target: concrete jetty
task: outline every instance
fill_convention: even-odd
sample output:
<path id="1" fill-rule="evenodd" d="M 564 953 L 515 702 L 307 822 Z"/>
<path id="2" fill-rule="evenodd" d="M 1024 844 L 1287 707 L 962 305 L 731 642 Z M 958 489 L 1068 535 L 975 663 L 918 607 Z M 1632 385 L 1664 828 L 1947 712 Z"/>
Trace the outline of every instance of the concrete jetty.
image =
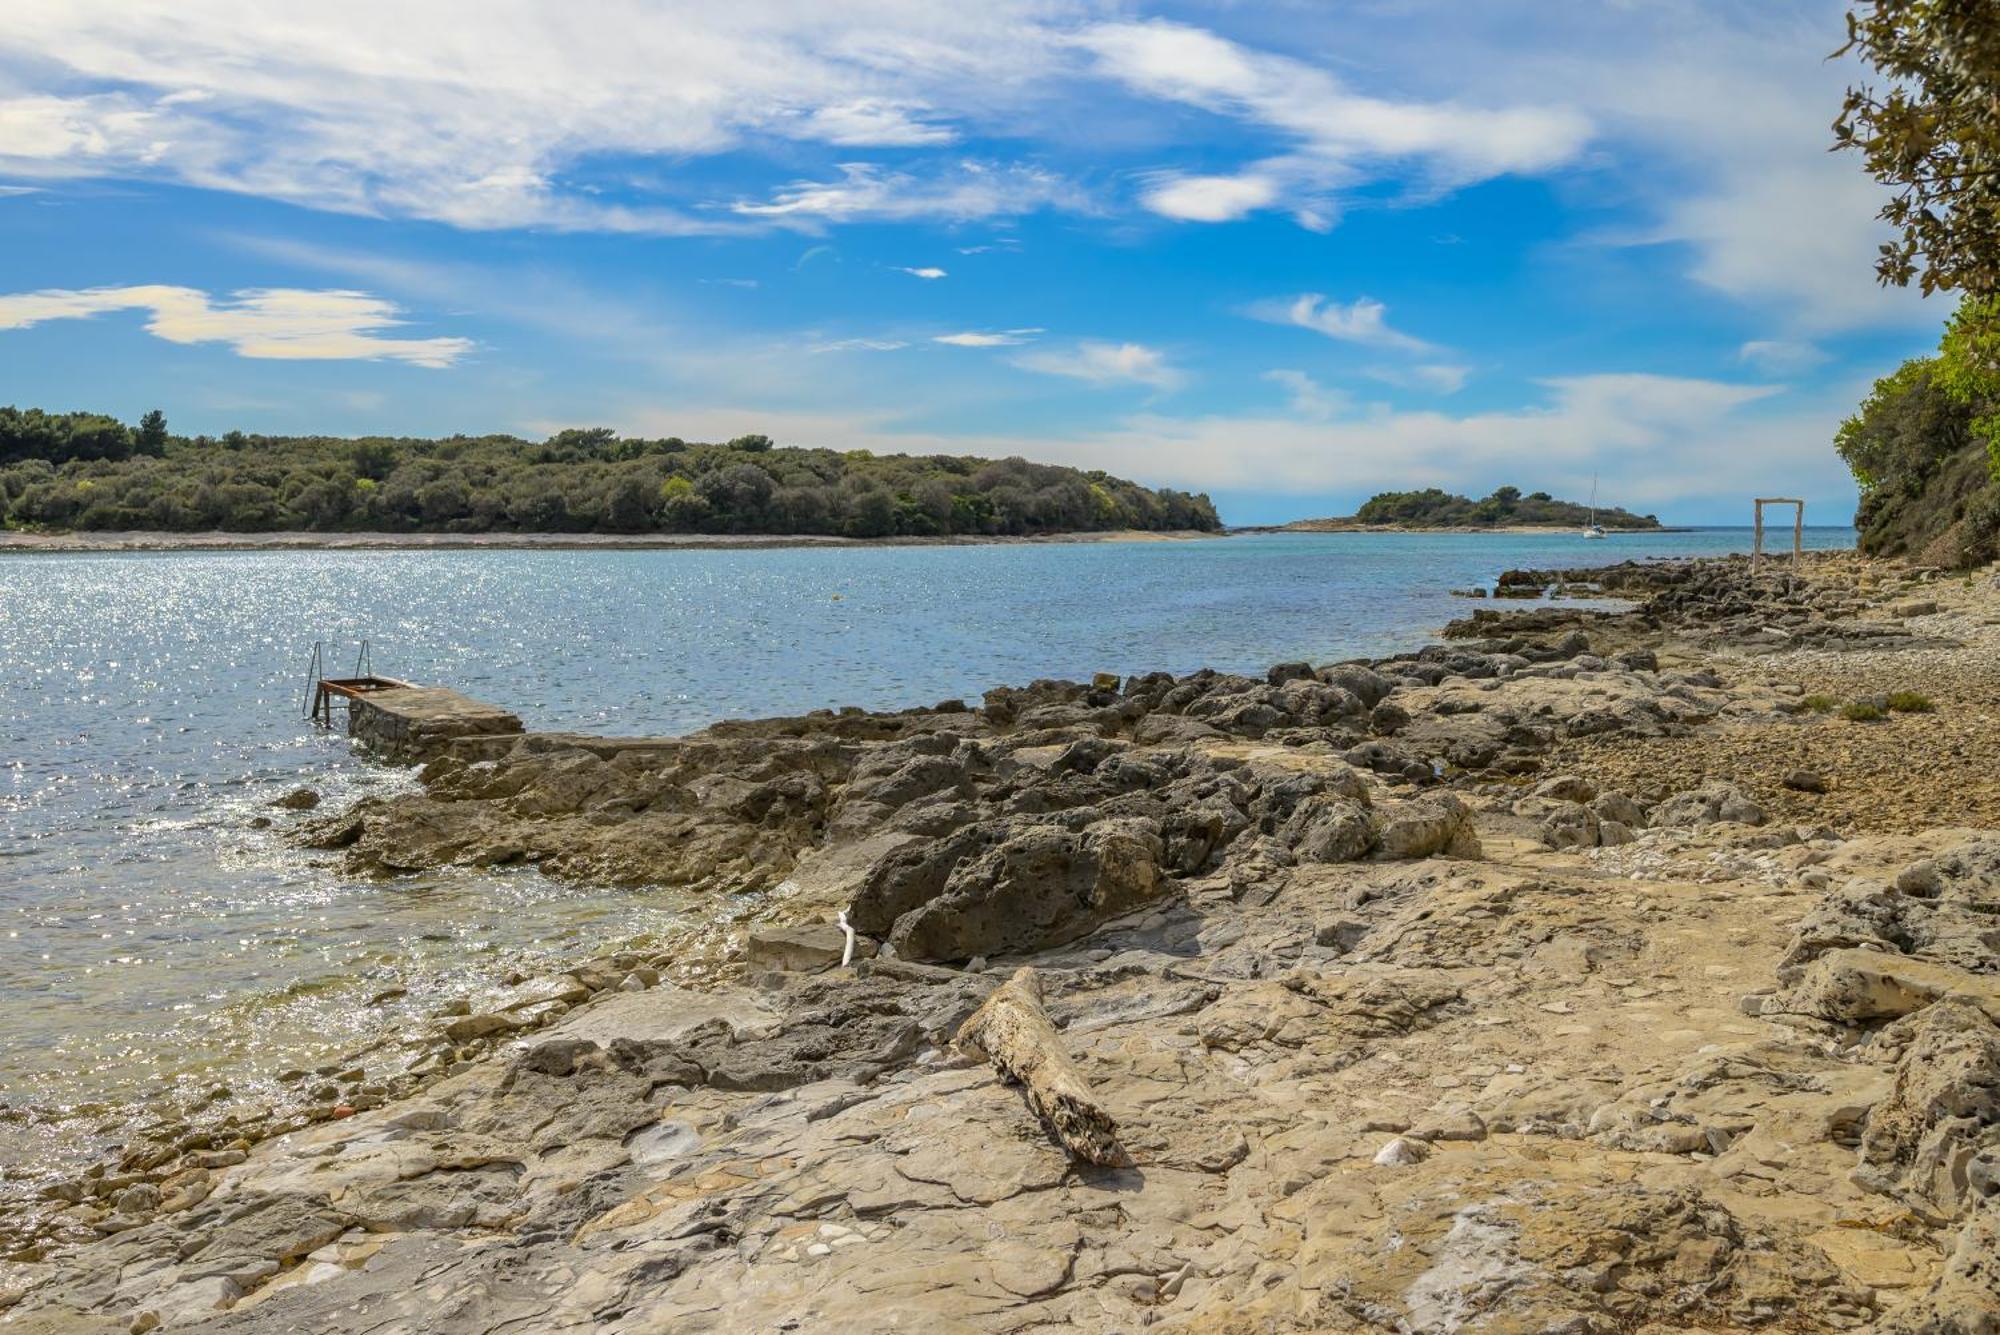
<path id="1" fill-rule="evenodd" d="M 519 736 L 524 730 L 521 719 L 509 710 L 478 700 L 451 689 L 395 682 L 349 696 L 348 733 L 387 759 L 415 763 L 429 759 L 457 740 L 485 737 Z"/>

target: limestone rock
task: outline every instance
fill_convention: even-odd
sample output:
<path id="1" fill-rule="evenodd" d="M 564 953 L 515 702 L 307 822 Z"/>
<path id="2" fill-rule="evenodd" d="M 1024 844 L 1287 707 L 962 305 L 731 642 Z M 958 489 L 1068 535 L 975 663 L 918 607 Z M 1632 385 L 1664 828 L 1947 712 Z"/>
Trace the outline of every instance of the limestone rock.
<path id="1" fill-rule="evenodd" d="M 1971 1001 L 1950 997 L 1923 1008 L 1904 1023 L 1911 1027 L 1889 1096 L 1868 1111 L 1855 1179 L 1871 1189 L 1901 1197 L 1917 1208 L 1951 1218 L 2000 1189 L 2000 1028 Z"/>
<path id="2" fill-rule="evenodd" d="M 1378 811 L 1378 856 L 1394 859 L 1421 858 L 1441 854 L 1458 858 L 1481 858 L 1482 850 L 1469 806 L 1454 793 L 1438 793 L 1406 802 L 1386 804 Z"/>
<path id="3" fill-rule="evenodd" d="M 1719 822 L 1731 822 L 1749 825 L 1762 825 L 1766 814 L 1733 784 L 1713 782 L 1696 789 L 1676 794 L 1655 806 L 1649 814 L 1650 823 L 1657 827 L 1695 828 Z"/>
<path id="4" fill-rule="evenodd" d="M 1353 799 L 1329 793 L 1317 793 L 1308 796 L 1296 806 L 1280 832 L 1280 840 L 1301 858 L 1313 862 L 1332 863 L 1352 861 L 1365 856 L 1379 845 L 1379 834 L 1369 809 Z"/>
<path id="5" fill-rule="evenodd" d="M 920 960 L 957 960 L 1038 949 L 1077 937 L 1105 919 L 1155 898 L 1163 889 L 1165 848 L 1156 826 L 1144 821 L 1110 820 L 1074 832 L 1054 826 L 1032 826 L 952 869 L 937 896 L 899 915 L 887 934 L 899 957 Z"/>
<path id="6" fill-rule="evenodd" d="M 1548 847 L 1559 849 L 1597 847 L 1600 841 L 1601 823 L 1596 812 L 1578 800 L 1561 800 L 1540 824 L 1541 839 Z"/>
<path id="7" fill-rule="evenodd" d="M 1921 1010 L 1946 997 L 1958 998 L 1984 1013 L 1991 1020 L 2000 1020 L 2000 976 L 1978 976 L 1933 960 L 1858 948 L 1842 948 L 1822 953 L 1806 967 L 1796 987 L 1785 997 L 1782 1009 L 1841 1023 L 1862 1024 L 1892 1019 Z"/>

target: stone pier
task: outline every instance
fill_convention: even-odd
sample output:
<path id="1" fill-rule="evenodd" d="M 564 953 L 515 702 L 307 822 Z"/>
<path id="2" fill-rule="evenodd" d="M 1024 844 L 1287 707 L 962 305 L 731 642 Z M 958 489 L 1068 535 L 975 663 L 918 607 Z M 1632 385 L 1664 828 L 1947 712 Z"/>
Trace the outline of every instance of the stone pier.
<path id="1" fill-rule="evenodd" d="M 352 698 L 349 713 L 349 734 L 387 759 L 412 763 L 426 761 L 459 739 L 520 735 L 524 725 L 515 713 L 446 688 L 399 684 Z"/>

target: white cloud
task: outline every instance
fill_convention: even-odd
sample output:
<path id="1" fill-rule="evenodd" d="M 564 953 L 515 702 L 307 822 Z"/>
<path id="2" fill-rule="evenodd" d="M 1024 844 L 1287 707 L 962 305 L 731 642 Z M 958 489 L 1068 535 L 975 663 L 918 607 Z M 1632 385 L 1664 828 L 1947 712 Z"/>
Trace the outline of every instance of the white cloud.
<path id="1" fill-rule="evenodd" d="M 1279 197 L 1279 183 L 1266 175 L 1246 174 L 1239 176 L 1166 176 L 1142 193 L 1141 200 L 1145 207 L 1158 214 L 1179 220 L 1211 223 L 1233 221 L 1269 205 Z"/>
<path id="2" fill-rule="evenodd" d="M 0 171 L 43 178 L 89 174 L 156 178 L 350 212 L 415 216 L 471 227 L 549 226 L 674 234 L 736 230 L 742 222 L 689 210 L 674 193 L 617 204 L 590 187 L 595 164 L 616 158 L 673 162 L 794 139 L 859 148 L 925 149 L 953 141 L 958 118 L 996 119 L 1066 66 L 1058 38 L 1090 0 L 995 0 L 976 6 L 939 6 L 923 0 L 856 0 L 833 7 L 814 0 L 600 0 L 585 17 L 552 11 L 540 0 L 352 0 L 336 6 L 248 6 L 229 0 L 9 0 L 0 50 Z"/>
<path id="3" fill-rule="evenodd" d="M 965 161 L 947 173 L 922 178 L 864 163 L 841 164 L 837 181 L 794 181 L 763 202 L 739 201 L 730 207 L 742 217 L 809 223 L 878 220 L 930 220 L 963 221 L 1028 214 L 1051 206 L 1082 207 L 1084 199 L 1074 187 L 1050 172 L 1034 167 Z"/>
<path id="4" fill-rule="evenodd" d="M 1069 348 L 1023 354 L 1013 359 L 1014 365 L 1041 373 L 1075 379 L 1098 385 L 1138 383 L 1162 390 L 1173 390 L 1183 381 L 1183 375 L 1168 363 L 1163 352 L 1140 344 L 1085 340 Z"/>
<path id="5" fill-rule="evenodd" d="M 0 330 L 24 329 L 52 320 L 86 318 L 112 311 L 150 310 L 146 330 L 163 340 L 181 344 L 226 343 L 242 357 L 290 360 L 397 360 L 432 368 L 449 367 L 473 349 L 471 340 L 453 337 L 406 339 L 381 337 L 381 331 L 403 325 L 396 305 L 362 292 L 339 290 L 259 289 L 239 291 L 220 303 L 197 289 L 162 284 L 77 290 L 52 289 L 0 296 Z"/>
<path id="6" fill-rule="evenodd" d="M 1445 363 L 1426 363 L 1404 367 L 1369 367 L 1362 373 L 1381 382 L 1403 388 L 1416 389 L 1447 395 L 1458 392 L 1470 378 L 1471 367 Z"/>
<path id="7" fill-rule="evenodd" d="M 900 350 L 909 345 L 903 340 L 858 337 L 811 344 L 808 350 L 815 353 L 831 353 L 857 351 L 869 351 L 882 352 Z"/>
<path id="8" fill-rule="evenodd" d="M 1037 328 L 1026 328 L 998 332 L 984 331 L 967 331 L 935 336 L 933 342 L 955 346 L 973 348 L 985 348 L 1017 345 L 1031 341 L 1033 336 L 1044 331 Z"/>
<path id="9" fill-rule="evenodd" d="M 1286 388 L 1291 411 L 1298 416 L 1318 420 L 1325 420 L 1346 409 L 1351 401 L 1345 393 L 1322 385 L 1309 374 L 1299 370 L 1280 368 L 1265 372 L 1263 378 Z"/>
<path id="10" fill-rule="evenodd" d="M 917 267 L 895 266 L 899 271 L 924 280 L 939 280 L 947 277 L 947 271 L 937 267 Z"/>
<path id="11" fill-rule="evenodd" d="M 1829 354 L 1814 344 L 1806 341 L 1793 339 L 1750 340 L 1742 344 L 1738 352 L 1739 360 L 1767 373 L 1782 375 L 1798 374 L 1812 369 L 1830 360 Z"/>
<path id="12" fill-rule="evenodd" d="M 958 136 L 952 128 L 920 119 L 929 108 L 880 99 L 866 98 L 814 109 L 805 119 L 801 135 L 841 146 L 889 146 L 904 147 L 939 145 L 954 142 Z"/>
<path id="13" fill-rule="evenodd" d="M 1571 108 L 1530 105 L 1483 107 L 1446 102 L 1396 101 L 1356 94 L 1325 69 L 1289 56 L 1247 48 L 1203 29 L 1164 20 L 1103 23 L 1083 30 L 1075 40 L 1096 55 L 1100 72 L 1147 96 L 1179 102 L 1261 126 L 1290 141 L 1290 149 L 1231 176 L 1182 176 L 1146 192 L 1141 201 L 1166 217 L 1203 222 L 1231 221 L 1283 199 L 1294 201 L 1301 224 L 1321 230 L 1330 225 L 1330 210 L 1319 197 L 1326 192 L 1367 179 L 1389 163 L 1412 164 L 1432 189 L 1448 189 L 1507 174 L 1544 172 L 1575 160 L 1591 134 L 1589 120 Z"/>
<path id="14" fill-rule="evenodd" d="M 1246 308 L 1245 313 L 1256 320 L 1305 328 L 1336 340 L 1420 354 L 1434 349 L 1431 344 L 1388 327 L 1385 303 L 1363 296 L 1346 305 L 1328 300 L 1323 294 L 1309 293 L 1294 298 L 1260 301 Z"/>

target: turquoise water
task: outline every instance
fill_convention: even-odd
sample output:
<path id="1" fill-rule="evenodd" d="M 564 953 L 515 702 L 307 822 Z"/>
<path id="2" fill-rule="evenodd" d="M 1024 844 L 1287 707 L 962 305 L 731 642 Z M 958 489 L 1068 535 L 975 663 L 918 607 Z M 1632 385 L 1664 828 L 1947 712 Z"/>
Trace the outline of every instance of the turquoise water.
<path id="1" fill-rule="evenodd" d="M 527 968 L 661 925 L 676 909 L 653 895 L 551 885 L 534 874 L 447 874 L 386 883 L 353 881 L 250 824 L 276 794 L 308 782 L 336 801 L 410 780 L 366 763 L 298 718 L 313 641 L 344 671 L 365 637 L 377 672 L 453 686 L 518 710 L 531 727 L 636 733 L 682 732 L 716 720 L 850 704 L 881 708 L 932 703 L 1035 677 L 1206 667 L 1258 671 L 1276 661 L 1385 654 L 1414 644 L 1468 606 L 1446 590 L 1489 581 L 1501 570 L 1747 549 L 1748 530 L 1707 530 L 1583 541 L 1573 535 L 1274 535 L 1182 542 L 826 550 L 61 554 L 0 556 L 0 1023 L 0 1104 L 67 1105 L 307 1063 L 513 964 Z M 401 1010 L 368 1011 L 359 1000 L 393 985 L 412 989 Z M 1849 530 L 1810 530 L 1814 546 L 1849 545 Z"/>

